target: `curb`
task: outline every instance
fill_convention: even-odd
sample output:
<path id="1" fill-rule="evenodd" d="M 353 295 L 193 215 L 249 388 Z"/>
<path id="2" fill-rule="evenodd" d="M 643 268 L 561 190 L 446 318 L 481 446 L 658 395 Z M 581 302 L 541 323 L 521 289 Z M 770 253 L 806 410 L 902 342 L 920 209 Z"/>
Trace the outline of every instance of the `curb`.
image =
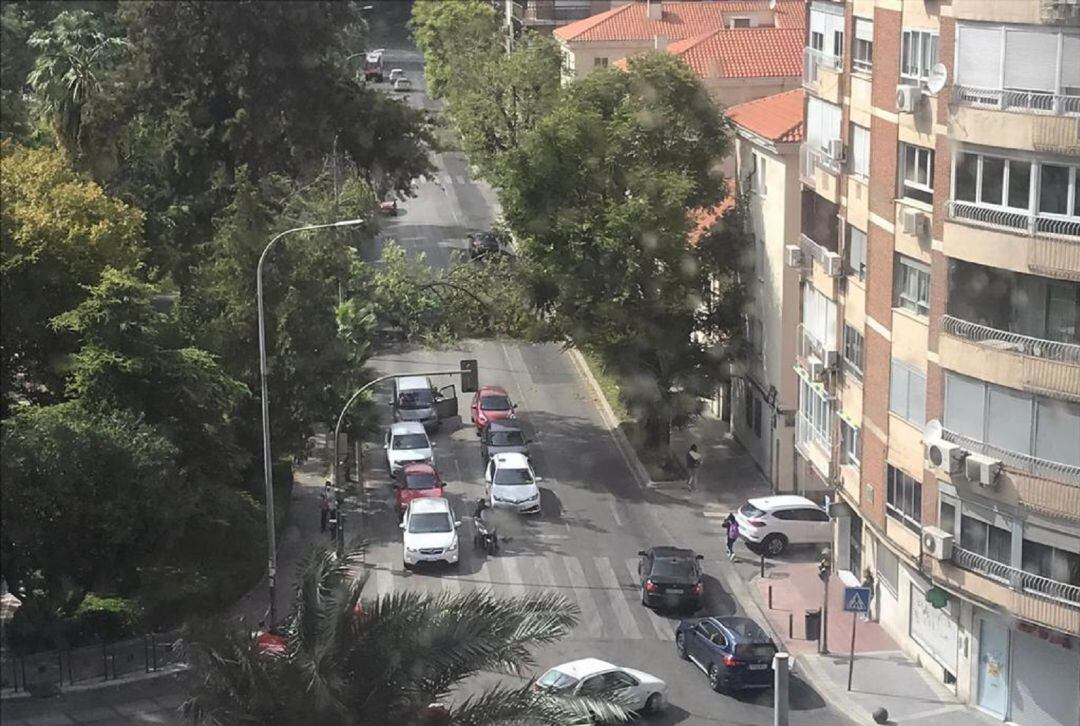
<path id="1" fill-rule="evenodd" d="M 53 697 L 62 697 L 72 694 L 96 691 L 135 683 L 153 681 L 158 679 L 183 673 L 190 669 L 189 664 L 181 662 L 169 665 L 155 671 L 125 675 L 114 679 L 65 686 Z M 34 700 L 34 696 L 24 690 L 22 691 L 0 695 L 0 703 L 11 703 Z"/>

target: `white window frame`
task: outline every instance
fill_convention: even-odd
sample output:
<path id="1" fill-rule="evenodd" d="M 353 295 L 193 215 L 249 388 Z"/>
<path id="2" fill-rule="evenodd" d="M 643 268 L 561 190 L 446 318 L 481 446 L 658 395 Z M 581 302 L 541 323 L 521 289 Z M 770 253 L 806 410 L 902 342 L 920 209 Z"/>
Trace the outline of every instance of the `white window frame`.
<path id="1" fill-rule="evenodd" d="M 933 30 L 911 28 L 903 30 L 900 54 L 900 77 L 924 85 L 928 79 L 932 68 L 938 62 L 939 46 L 939 34 Z M 914 62 L 907 61 L 909 71 L 905 72 L 905 57 L 910 55 L 914 44 L 916 55 Z M 924 58 L 926 44 L 930 44 L 932 50 L 930 59 Z"/>
<path id="2" fill-rule="evenodd" d="M 799 414 L 806 420 L 810 427 L 814 443 L 827 453 L 831 452 L 832 438 L 831 434 L 832 412 L 832 403 L 825 394 L 821 393 L 816 386 L 800 376 Z"/>
<path id="3" fill-rule="evenodd" d="M 912 412 L 912 384 L 913 379 L 921 380 L 922 411 L 925 416 L 926 382 L 926 376 L 923 372 L 908 365 L 893 357 L 890 362 L 889 399 L 888 410 L 892 414 L 915 425 L 921 430 L 926 421 L 918 421 L 911 418 Z M 892 400 L 893 379 L 898 373 L 904 373 L 907 377 L 904 394 L 903 411 L 898 410 L 893 406 L 900 403 Z"/>
<path id="4" fill-rule="evenodd" d="M 594 63 L 593 65 L 594 69 L 597 68 L 604 68 L 608 67 L 609 63 L 609 58 L 602 56 L 598 56 L 593 59 Z"/>
<path id="5" fill-rule="evenodd" d="M 854 31 L 852 43 L 852 66 L 853 72 L 869 75 L 872 73 L 873 57 L 873 19 L 854 17 Z M 860 24 L 870 26 L 871 41 L 860 38 Z M 864 50 L 868 52 L 859 53 Z"/>
<path id="6" fill-rule="evenodd" d="M 767 181 L 766 177 L 769 158 L 758 152 L 754 151 L 752 154 L 754 165 L 751 180 L 751 188 L 753 193 L 763 198 L 767 196 Z"/>
<path id="7" fill-rule="evenodd" d="M 850 373 L 858 380 L 862 380 L 865 357 L 865 337 L 859 330 L 845 322 L 844 328 L 842 354 L 846 370 Z M 849 339 L 851 343 L 851 347 L 857 349 L 858 357 L 858 361 L 853 360 L 848 356 L 849 348 Z M 857 335 L 857 339 L 853 338 Z"/>
<path id="8" fill-rule="evenodd" d="M 850 174 L 865 180 L 869 178 L 870 155 L 870 129 L 854 123 L 849 123 L 849 132 L 851 155 Z M 864 143 L 860 161 L 860 154 L 856 152 L 861 146 L 855 142 L 857 137 L 862 137 Z"/>
<path id="9" fill-rule="evenodd" d="M 907 189 L 913 189 L 933 196 L 934 173 L 933 164 L 935 150 L 927 147 L 923 147 L 901 141 L 898 145 L 899 152 L 900 184 L 902 197 L 908 197 Z M 909 173 L 908 149 L 915 149 L 915 166 L 914 173 Z M 925 173 L 926 182 L 922 182 L 918 178 Z"/>
<path id="10" fill-rule="evenodd" d="M 910 529 L 920 533 L 922 528 L 921 517 L 922 497 L 922 482 L 918 479 L 909 475 L 900 468 L 886 463 L 886 513 L 901 522 Z M 895 503 L 889 500 L 890 488 L 894 491 L 899 487 L 906 491 L 906 482 L 910 482 L 911 501 L 902 501 Z M 891 475 L 899 479 L 899 483 L 891 488 L 889 479 Z M 914 498 L 916 490 L 919 496 L 919 507 L 914 506 Z M 909 512 L 907 504 L 911 505 Z"/>
<path id="11" fill-rule="evenodd" d="M 868 237 L 867 233 L 848 223 L 847 226 L 847 239 L 848 265 L 854 275 L 861 281 L 865 281 L 867 272 L 868 254 Z M 853 243 L 854 235 L 861 235 L 861 260 L 854 259 L 853 253 L 857 246 Z"/>
<path id="12" fill-rule="evenodd" d="M 894 261 L 895 272 L 894 277 L 894 285 L 893 308 L 901 308 L 919 316 L 926 317 L 929 313 L 930 302 L 929 298 L 930 290 L 930 267 L 918 260 L 896 253 Z M 914 276 L 925 276 L 926 299 L 922 300 L 919 296 L 921 285 L 920 278 L 914 277 L 915 293 L 915 298 L 909 292 L 907 282 Z"/>
<path id="13" fill-rule="evenodd" d="M 1034 154 L 1015 152 L 1001 152 L 989 153 L 977 148 L 959 148 L 954 151 L 951 158 L 950 201 L 965 205 L 972 205 L 989 211 L 1000 212 L 1021 213 L 1029 217 L 1070 221 L 1080 218 L 1080 210 L 1076 203 L 1076 189 L 1080 182 L 1080 165 L 1063 160 L 1040 157 Z M 1067 211 L 1065 215 L 1055 212 L 1044 212 L 1040 210 L 1042 186 L 1041 175 L 1043 165 L 1069 168 L 1069 181 L 1067 191 Z M 1027 208 L 1008 206 L 1008 185 L 1011 174 L 1011 162 L 1030 163 L 1029 196 Z M 987 158 L 1006 161 L 1002 179 L 1003 199 L 999 204 L 982 199 L 984 163 Z M 975 201 L 957 199 L 957 178 L 960 160 L 963 154 L 969 154 L 977 157 L 975 185 Z"/>
<path id="14" fill-rule="evenodd" d="M 853 425 L 848 422 L 842 417 L 840 417 L 842 463 L 853 466 L 857 469 L 861 467 L 861 435 L 860 428 Z"/>

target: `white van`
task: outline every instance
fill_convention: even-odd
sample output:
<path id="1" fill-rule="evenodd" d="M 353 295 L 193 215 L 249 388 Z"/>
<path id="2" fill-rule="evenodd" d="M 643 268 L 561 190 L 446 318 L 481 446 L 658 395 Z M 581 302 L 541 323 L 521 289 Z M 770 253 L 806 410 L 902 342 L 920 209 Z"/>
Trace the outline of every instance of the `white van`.
<path id="1" fill-rule="evenodd" d="M 453 384 L 436 390 L 428 376 L 402 376 L 394 379 L 394 387 L 392 404 L 394 421 L 413 421 L 422 423 L 427 430 L 437 429 L 442 419 L 451 418 L 458 415 L 456 389 Z"/>

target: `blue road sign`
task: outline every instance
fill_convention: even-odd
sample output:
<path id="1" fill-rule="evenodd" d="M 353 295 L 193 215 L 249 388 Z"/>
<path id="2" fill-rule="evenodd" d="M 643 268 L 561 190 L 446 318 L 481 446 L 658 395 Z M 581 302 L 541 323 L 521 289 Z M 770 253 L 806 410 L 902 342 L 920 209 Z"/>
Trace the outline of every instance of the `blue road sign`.
<path id="1" fill-rule="evenodd" d="M 869 611 L 870 593 L 869 587 L 846 587 L 844 593 L 843 601 L 844 611 L 855 612 L 865 612 Z"/>

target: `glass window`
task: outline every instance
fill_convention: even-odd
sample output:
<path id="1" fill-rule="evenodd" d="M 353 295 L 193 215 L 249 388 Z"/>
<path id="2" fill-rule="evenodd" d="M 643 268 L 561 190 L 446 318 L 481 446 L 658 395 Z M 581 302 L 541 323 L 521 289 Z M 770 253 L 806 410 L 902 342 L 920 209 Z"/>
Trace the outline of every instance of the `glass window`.
<path id="1" fill-rule="evenodd" d="M 1080 466 L 1080 404 L 1051 399 L 1037 398 L 1035 456 L 1047 460 Z"/>
<path id="2" fill-rule="evenodd" d="M 609 59 L 606 57 L 594 57 L 594 68 L 600 68 L 607 67 L 609 63 Z"/>
<path id="3" fill-rule="evenodd" d="M 873 20 L 856 17 L 854 26 L 855 36 L 853 42 L 853 56 L 852 61 L 854 70 L 866 73 L 870 73 L 872 69 L 873 29 Z"/>
<path id="4" fill-rule="evenodd" d="M 864 178 L 869 177 L 869 161 L 870 131 L 866 128 L 851 123 L 850 129 L 852 158 L 851 173 Z"/>
<path id="5" fill-rule="evenodd" d="M 753 182 L 752 188 L 755 193 L 761 196 L 765 196 L 767 192 L 766 181 L 767 158 L 757 153 L 753 155 L 755 167 L 752 178 Z"/>
<path id="6" fill-rule="evenodd" d="M 898 582 L 899 560 L 895 554 L 886 546 L 882 542 L 878 541 L 876 545 L 876 570 L 877 580 L 887 586 L 894 596 L 897 594 Z"/>
<path id="7" fill-rule="evenodd" d="M 848 235 L 848 262 L 850 270 L 859 280 L 864 281 L 866 277 L 867 263 L 867 236 L 865 232 L 849 224 L 847 227 Z"/>
<path id="8" fill-rule="evenodd" d="M 1069 214 L 1070 178 L 1072 176 L 1070 167 L 1043 163 L 1040 169 L 1040 183 L 1039 212 L 1064 215 Z"/>
<path id="9" fill-rule="evenodd" d="M 893 306 L 903 308 L 924 316 L 929 314 L 930 271 L 928 266 L 916 260 L 897 254 L 896 256 Z"/>
<path id="10" fill-rule="evenodd" d="M 1011 532 L 987 523 L 967 514 L 962 514 L 961 521 L 960 546 L 964 549 L 1007 565 L 1011 564 Z"/>
<path id="11" fill-rule="evenodd" d="M 951 502 L 940 499 L 939 528 L 948 533 L 955 535 L 956 517 L 956 506 Z"/>
<path id="12" fill-rule="evenodd" d="M 842 444 L 843 462 L 858 467 L 860 466 L 861 456 L 860 430 L 841 418 L 840 423 L 842 438 Z"/>
<path id="13" fill-rule="evenodd" d="M 921 428 L 925 422 L 925 398 L 926 380 L 923 374 L 907 366 L 896 359 L 892 359 L 890 375 L 890 392 L 889 411 L 913 423 Z"/>
<path id="14" fill-rule="evenodd" d="M 761 399 L 755 396 L 754 399 L 754 408 L 753 427 L 755 435 L 760 439 L 762 432 L 762 403 Z"/>
<path id="15" fill-rule="evenodd" d="M 1020 453 L 1030 453 L 1033 416 L 1032 408 L 1033 400 L 1030 394 L 999 386 L 993 385 L 989 387 L 987 417 L 987 443 Z"/>
<path id="16" fill-rule="evenodd" d="M 901 76 L 909 79 L 926 80 L 929 76 L 931 68 L 937 63 L 938 43 L 938 35 L 929 31 L 913 30 L 904 30 L 902 36 L 901 63 Z"/>
<path id="17" fill-rule="evenodd" d="M 887 499 L 886 512 L 901 521 L 909 528 L 919 532 L 921 526 L 921 483 L 891 465 L 887 465 Z"/>
<path id="18" fill-rule="evenodd" d="M 902 190 L 902 196 L 928 203 L 932 202 L 934 170 L 934 150 L 901 142 L 900 151 Z"/>
<path id="19" fill-rule="evenodd" d="M 850 325 L 845 324 L 844 335 L 844 355 L 845 369 L 856 379 L 861 380 L 862 376 L 864 339 L 862 334 Z"/>
<path id="20" fill-rule="evenodd" d="M 985 386 L 983 382 L 950 372 L 945 373 L 945 401 L 943 426 L 950 430 L 977 440 L 983 440 L 985 428 Z"/>
<path id="21" fill-rule="evenodd" d="M 1022 543 L 1022 569 L 1027 572 L 1059 582 L 1080 587 L 1080 554 L 1074 553 L 1042 543 L 1024 539 Z"/>
<path id="22" fill-rule="evenodd" d="M 971 153 L 960 153 L 957 158 L 955 173 L 954 198 L 960 201 L 977 202 L 977 190 L 976 186 L 978 173 L 979 155 Z"/>
<path id="23" fill-rule="evenodd" d="M 1005 160 L 992 157 L 983 157 L 982 174 L 982 181 L 980 189 L 981 200 L 989 204 L 1001 205 L 1005 168 Z"/>
<path id="24" fill-rule="evenodd" d="M 1011 160 L 1008 163 L 1008 192 L 1006 202 L 1007 206 L 1026 210 L 1030 208 L 1030 202 L 1031 162 Z"/>

